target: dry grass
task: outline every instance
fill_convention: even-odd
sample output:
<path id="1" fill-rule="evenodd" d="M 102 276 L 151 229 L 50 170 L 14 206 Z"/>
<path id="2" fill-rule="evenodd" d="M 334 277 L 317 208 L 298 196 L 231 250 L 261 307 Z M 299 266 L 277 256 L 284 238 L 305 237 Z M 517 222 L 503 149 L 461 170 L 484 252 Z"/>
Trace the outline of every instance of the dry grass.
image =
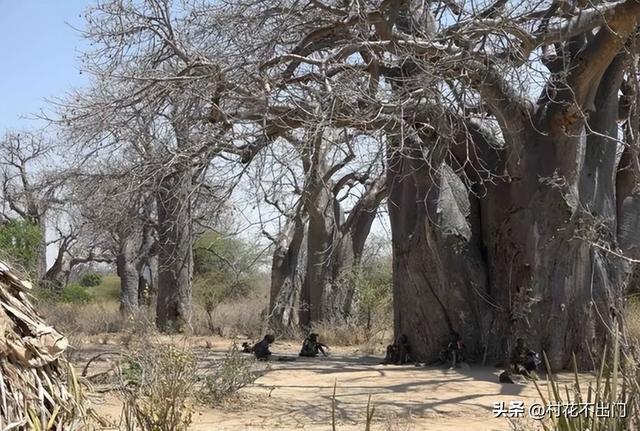
<path id="1" fill-rule="evenodd" d="M 50 324 L 68 334 L 74 334 L 95 335 L 99 334 L 120 332 L 124 329 L 125 323 L 121 316 L 117 302 L 111 301 L 103 301 L 94 303 L 82 304 L 58 303 L 50 302 L 38 304 L 38 308 Z"/>
<path id="2" fill-rule="evenodd" d="M 323 322 L 314 325 L 313 332 L 318 333 L 322 342 L 329 345 L 352 346 L 358 346 L 361 352 L 367 354 L 380 353 L 391 340 L 393 331 L 388 323 L 383 319 L 378 319 L 372 330 L 368 330 L 362 325 L 357 322 L 349 322 L 340 324 L 336 324 L 329 322 Z"/>
<path id="3" fill-rule="evenodd" d="M 201 391 L 201 400 L 206 403 L 212 405 L 220 405 L 231 398 L 235 396 L 240 389 L 254 383 L 257 378 L 260 377 L 260 372 L 255 370 L 255 359 L 242 354 L 235 343 L 234 343 L 227 353 L 224 358 L 215 361 L 211 370 L 203 379 Z"/>
<path id="4" fill-rule="evenodd" d="M 121 369 L 119 390 L 123 403 L 122 421 L 119 429 L 127 431 L 186 431 L 191 424 L 194 411 L 193 394 L 198 381 L 196 356 L 189 350 L 172 345 L 168 346 L 142 342 L 127 355 Z"/>
<path id="5" fill-rule="evenodd" d="M 153 329 L 155 317 L 153 308 L 141 310 L 138 314 L 127 319 L 123 318 L 119 311 L 119 304 L 112 300 L 103 300 L 86 304 L 78 304 L 47 302 L 41 301 L 38 305 L 38 309 L 52 325 L 72 337 L 87 336 L 115 333 L 124 333 L 130 335 L 144 335 Z M 266 303 L 263 297 L 255 296 L 219 305 L 212 313 L 212 319 L 209 318 L 201 306 L 195 303 L 190 333 L 194 335 L 218 335 L 233 338 L 241 335 L 250 338 L 259 338 L 264 330 L 263 320 Z"/>
<path id="6" fill-rule="evenodd" d="M 229 338 L 234 338 L 239 336 L 243 336 L 249 338 L 261 338 L 262 334 L 265 329 L 265 311 L 267 307 L 267 302 L 265 297 L 255 295 L 221 304 L 215 308 L 209 317 L 202 306 L 196 304 L 194 307 L 194 313 L 192 321 L 192 330 L 195 335 L 217 335 Z"/>

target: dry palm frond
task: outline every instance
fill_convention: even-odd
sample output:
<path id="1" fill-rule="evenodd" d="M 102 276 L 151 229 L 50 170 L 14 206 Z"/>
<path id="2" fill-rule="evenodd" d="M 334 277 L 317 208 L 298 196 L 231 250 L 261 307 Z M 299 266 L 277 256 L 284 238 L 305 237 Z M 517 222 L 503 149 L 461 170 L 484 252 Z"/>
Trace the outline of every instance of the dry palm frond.
<path id="1" fill-rule="evenodd" d="M 63 354 L 68 345 L 67 339 L 53 328 L 47 325 L 36 312 L 29 299 L 28 292 L 32 285 L 0 261 L 0 430 L 19 429 L 46 430 L 66 430 L 87 429 L 85 421 L 86 414 L 82 391 L 73 369 L 64 358 Z"/>

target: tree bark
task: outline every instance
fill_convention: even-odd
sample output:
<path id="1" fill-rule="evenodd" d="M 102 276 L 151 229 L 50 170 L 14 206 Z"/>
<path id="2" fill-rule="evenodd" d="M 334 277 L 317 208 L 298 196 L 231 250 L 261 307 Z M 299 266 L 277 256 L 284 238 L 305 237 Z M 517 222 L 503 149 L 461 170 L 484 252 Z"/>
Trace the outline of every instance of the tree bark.
<path id="1" fill-rule="evenodd" d="M 465 340 L 470 354 L 481 359 L 492 333 L 493 313 L 488 305 L 491 301 L 486 267 L 481 241 L 480 209 L 477 199 L 473 198 L 451 168 L 443 161 L 437 170 L 432 169 L 421 159 L 420 142 L 411 141 L 407 153 L 392 144 L 389 149 L 388 186 L 390 192 L 388 205 L 392 232 L 393 264 L 394 327 L 397 335 L 406 334 L 420 359 L 429 363 L 438 359 L 440 351 L 450 338 L 451 331 L 457 331 Z"/>
<path id="2" fill-rule="evenodd" d="M 36 271 L 37 271 L 37 280 L 45 284 L 46 286 L 47 262 L 47 254 L 46 223 L 44 219 L 44 214 L 34 219 L 38 228 L 39 228 L 41 237 L 40 242 L 38 248 L 38 259 Z"/>
<path id="3" fill-rule="evenodd" d="M 156 325 L 162 331 L 183 331 L 190 321 L 191 308 L 193 263 L 192 248 L 192 224 L 191 209 L 192 175 L 189 169 L 166 176 L 162 181 L 157 194 L 158 236 L 158 294 L 156 312 Z"/>
<path id="4" fill-rule="evenodd" d="M 621 52 L 626 39 L 635 29 L 640 11 L 639 3 L 631 1 L 620 3 L 607 17 L 607 22 L 593 37 L 582 34 L 555 47 L 564 69 L 552 70 L 549 82 L 537 104 L 526 104 L 491 68 L 469 82 L 478 92 L 500 125 L 505 142 L 492 148 L 498 153 L 498 165 L 488 167 L 495 176 L 485 187 L 484 197 L 477 202 L 459 183 L 448 167 L 457 167 L 450 157 L 439 158 L 436 142 L 451 140 L 446 130 L 436 130 L 437 139 L 423 139 L 412 146 L 421 150 L 388 157 L 392 192 L 390 208 L 394 248 L 394 294 L 397 332 L 414 331 L 415 352 L 425 360 L 435 359 L 439 349 L 445 346 L 442 335 L 450 328 L 461 333 L 473 350 L 486 352 L 482 357 L 504 361 L 516 337 L 525 337 L 532 348 L 545 351 L 554 370 L 568 365 L 574 352 L 581 367 L 591 366 L 609 339 L 614 320 L 622 311 L 622 297 L 629 280 L 629 264 L 615 253 L 619 242 L 626 249 L 633 249 L 631 235 L 640 214 L 633 199 L 638 181 L 616 171 L 618 93 L 622 74 Z M 450 245 L 451 231 L 461 240 L 458 247 Z M 477 336 L 479 331 L 491 334 L 487 340 Z M 448 190 L 460 190 L 447 198 Z M 627 184 L 614 184 L 624 178 Z"/>
<path id="5" fill-rule="evenodd" d="M 345 277 L 346 273 L 353 265 L 353 256 L 349 235 L 342 235 L 339 230 L 339 223 L 344 221 L 340 210 L 335 210 L 335 199 L 330 190 L 324 188 L 314 195 L 313 205 L 308 206 L 309 216 L 307 246 L 307 262 L 305 278 L 302 290 L 302 297 L 301 322 L 303 326 L 308 326 L 313 322 L 325 321 L 342 322 L 348 317 L 351 311 L 353 295 L 353 287 L 349 285 Z"/>
<path id="6" fill-rule="evenodd" d="M 297 327 L 299 323 L 300 294 L 302 281 L 304 277 L 304 259 L 302 252 L 306 222 L 302 214 L 298 213 L 293 219 L 288 222 L 276 245 L 272 262 L 270 296 L 270 314 L 269 318 L 271 327 L 279 333 L 286 333 Z"/>
<path id="7" fill-rule="evenodd" d="M 138 291 L 138 279 L 139 275 L 136 266 L 135 245 L 130 237 L 126 236 L 120 238 L 120 248 L 116 260 L 117 273 L 120 279 L 121 290 L 120 301 L 120 311 L 123 315 L 128 316 L 135 314 L 139 310 Z"/>
<path id="8" fill-rule="evenodd" d="M 272 327 L 285 331 L 300 324 L 308 328 L 313 321 L 330 320 L 336 322 L 344 321 L 352 314 L 357 303 L 357 291 L 347 275 L 360 261 L 365 244 L 381 201 L 386 195 L 385 179 L 381 177 L 369 184 L 362 197 L 358 200 L 345 221 L 340 204 L 336 198 L 333 182 L 323 183 L 321 190 L 308 188 L 309 197 L 299 211 L 312 210 L 315 218 L 298 215 L 289 222 L 276 248 L 273 259 L 270 308 Z"/>

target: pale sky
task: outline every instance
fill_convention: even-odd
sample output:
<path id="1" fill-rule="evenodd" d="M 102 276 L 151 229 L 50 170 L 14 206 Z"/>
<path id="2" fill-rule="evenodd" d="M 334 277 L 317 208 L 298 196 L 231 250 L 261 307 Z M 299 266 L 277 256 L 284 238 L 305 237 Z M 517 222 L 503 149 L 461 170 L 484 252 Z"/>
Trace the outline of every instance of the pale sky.
<path id="1" fill-rule="evenodd" d="M 93 4 L 93 0 L 0 0 L 0 137 L 9 129 L 33 129 L 45 124 L 41 121 L 27 119 L 47 105 L 44 99 L 60 97 L 73 87 L 79 87 L 86 83 L 86 76 L 80 74 L 77 56 L 83 44 L 79 30 L 83 27 L 82 14 L 87 5 Z M 53 260 L 56 252 L 55 247 L 50 246 L 46 253 L 50 264 Z"/>
<path id="2" fill-rule="evenodd" d="M 86 6 L 94 2 L 90 0 L 0 0 L 0 134 L 4 134 L 6 129 L 28 129 L 38 125 L 32 120 L 19 119 L 20 117 L 40 110 L 46 104 L 44 99 L 63 95 L 70 88 L 80 86 L 85 82 L 85 76 L 80 74 L 76 58 L 82 43 L 80 33 L 71 27 L 82 28 L 83 24 L 82 14 Z"/>
<path id="3" fill-rule="evenodd" d="M 66 92 L 73 88 L 81 87 L 87 83 L 88 76 L 80 73 L 79 53 L 86 47 L 78 30 L 84 26 L 83 12 L 87 6 L 94 4 L 98 0 L 0 0 L 0 137 L 8 130 L 33 129 L 46 124 L 32 117 L 46 107 L 46 100 L 64 96 Z M 56 247 L 50 246 L 47 253 L 49 263 L 53 262 L 56 251 Z M 379 233 L 386 231 L 379 220 L 374 224 L 373 231 Z"/>

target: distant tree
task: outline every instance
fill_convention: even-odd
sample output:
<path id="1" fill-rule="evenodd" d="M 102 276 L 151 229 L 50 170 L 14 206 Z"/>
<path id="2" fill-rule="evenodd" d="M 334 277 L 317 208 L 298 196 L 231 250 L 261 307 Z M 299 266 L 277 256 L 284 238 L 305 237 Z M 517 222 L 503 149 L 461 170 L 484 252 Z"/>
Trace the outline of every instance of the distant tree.
<path id="1" fill-rule="evenodd" d="M 130 182 L 124 190 L 148 192 L 153 204 L 152 212 L 157 245 L 158 282 L 156 312 L 156 324 L 162 331 L 181 331 L 186 327 L 191 315 L 194 221 L 198 198 L 205 194 L 211 202 L 223 202 L 228 194 L 224 187 L 211 187 L 203 184 L 213 160 L 223 154 L 246 156 L 245 145 L 235 145 L 241 141 L 233 131 L 225 110 L 238 102 L 231 95 L 234 89 L 248 91 L 247 85 L 239 85 L 241 80 L 254 79 L 247 76 L 225 76 L 222 67 L 246 60 L 220 49 L 226 45 L 215 24 L 211 26 L 209 7 L 201 2 L 175 2 L 163 0 L 130 1 L 108 0 L 87 8 L 84 35 L 92 47 L 82 57 L 87 72 L 96 77 L 91 87 L 60 102 L 59 117 L 53 120 L 64 126 L 78 155 L 86 160 L 111 160 L 118 158 L 122 168 L 128 169 L 125 179 Z M 232 184 L 239 171 L 224 178 Z"/>
<path id="2" fill-rule="evenodd" d="M 6 219 L 19 218 L 40 229 L 37 263 L 34 274 L 35 280 L 46 284 L 47 278 L 47 231 L 54 211 L 62 206 L 61 191 L 66 180 L 66 173 L 60 172 L 51 167 L 50 162 L 54 149 L 54 142 L 37 132 L 8 132 L 0 141 L 0 167 L 1 195 L 3 202 L 0 212 Z"/>
<path id="3" fill-rule="evenodd" d="M 214 330 L 213 321 L 213 313 L 218 305 L 227 301 L 249 295 L 255 290 L 262 260 L 261 250 L 257 249 L 246 241 L 233 235 L 226 235 L 211 230 L 207 230 L 197 238 L 194 244 L 194 290 L 209 319 L 209 329 Z"/>

